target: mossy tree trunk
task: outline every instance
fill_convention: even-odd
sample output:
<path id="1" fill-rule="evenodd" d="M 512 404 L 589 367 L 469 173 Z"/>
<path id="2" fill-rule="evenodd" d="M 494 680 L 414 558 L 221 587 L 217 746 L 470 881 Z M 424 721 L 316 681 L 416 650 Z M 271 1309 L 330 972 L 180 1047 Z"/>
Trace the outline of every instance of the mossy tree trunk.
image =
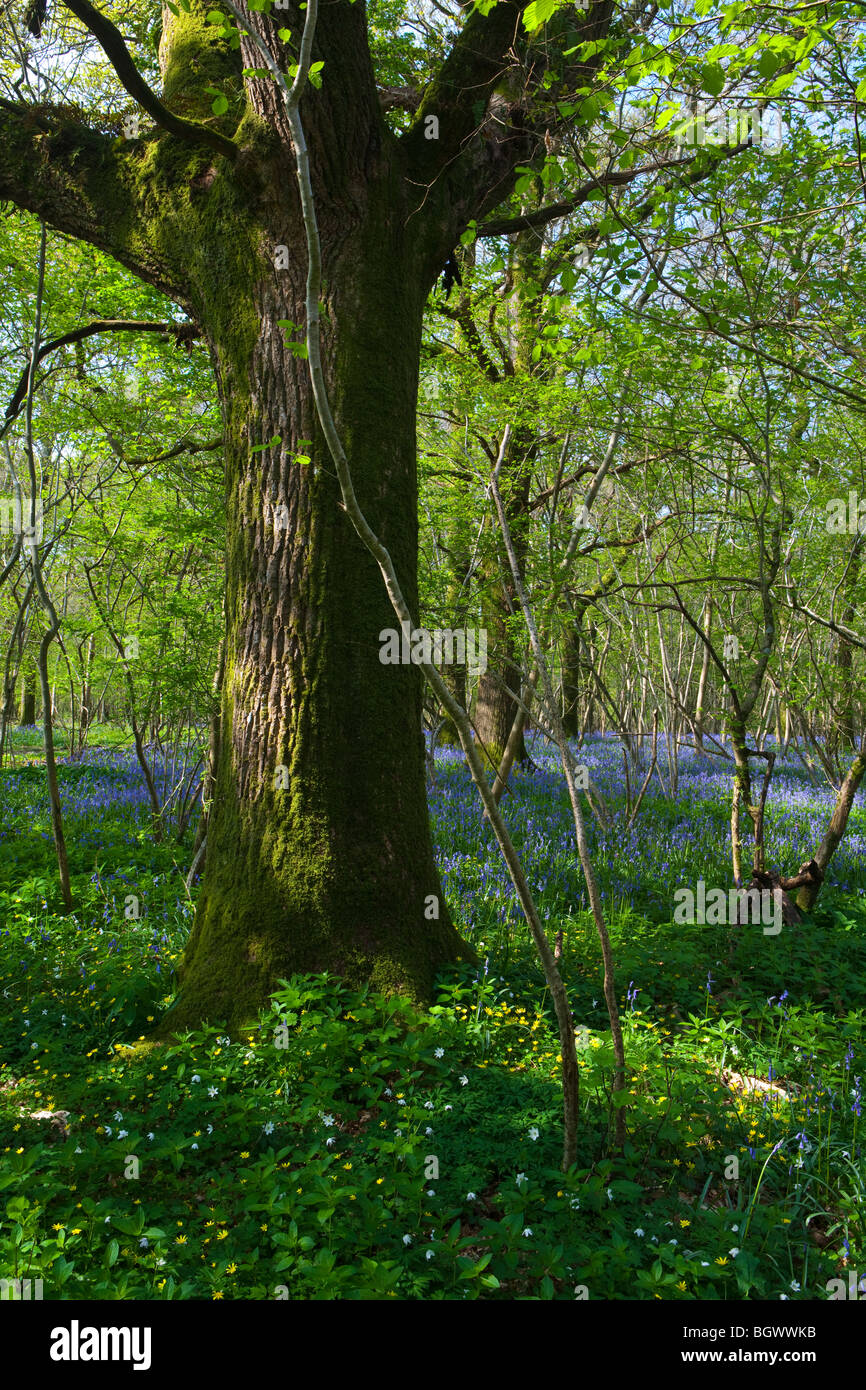
<path id="1" fill-rule="evenodd" d="M 379 632 L 395 625 L 378 570 L 349 525 L 313 408 L 306 364 L 289 345 L 303 340 L 306 256 L 289 130 L 275 83 L 240 73 L 261 66 L 260 55 L 246 36 L 237 54 L 204 21 L 215 0 L 192 0 L 189 13 L 163 10 L 162 105 L 125 74 L 120 36 L 99 36 L 124 85 L 144 109 L 141 138 L 117 141 L 71 119 L 69 111 L 0 105 L 0 195 L 65 232 L 99 246 L 180 304 L 199 326 L 213 361 L 225 428 L 227 534 L 225 663 L 205 875 L 171 1029 L 210 1019 L 236 1023 L 251 1018 L 279 977 L 296 970 L 332 970 L 354 980 L 428 996 L 436 968 L 466 952 L 442 902 L 426 810 L 419 671 L 380 663 Z M 403 136 L 386 127 L 371 62 L 364 1 L 336 0 L 321 10 L 313 59 L 324 62 L 323 85 L 301 101 L 324 251 L 323 340 L 328 387 L 362 507 L 394 558 L 404 593 L 417 610 L 417 505 L 415 413 L 422 317 L 426 296 L 467 223 L 492 211 L 513 188 L 516 167 L 534 155 L 544 132 L 530 131 L 526 105 L 493 95 L 522 40 L 519 3 L 509 0 L 467 19 Z M 302 29 L 303 12 L 296 5 L 248 18 L 284 69 L 292 60 L 276 29 Z M 214 120 L 207 84 L 227 92 L 230 109 Z M 79 0 L 66 2 L 97 33 L 101 24 Z M 609 23 L 606 5 L 586 37 L 600 37 Z M 482 132 L 486 109 L 495 101 L 497 118 Z"/>
<path id="2" fill-rule="evenodd" d="M 217 378 L 232 387 L 226 398 L 228 536 L 225 661 L 213 805 L 209 818 L 206 869 L 193 932 L 183 965 L 177 1018 L 251 1014 L 274 981 L 297 970 L 330 970 L 356 981 L 428 995 L 436 969 L 462 952 L 448 917 L 433 857 L 425 795 L 420 673 L 415 667 L 382 665 L 379 633 L 396 625 L 378 569 L 345 516 L 316 418 L 304 360 L 292 352 L 279 321 L 304 322 L 304 262 L 295 254 L 286 270 L 273 269 L 246 290 L 260 328 L 248 358 L 242 324 L 214 337 Z M 342 243 L 342 254 L 329 259 L 326 339 L 337 420 L 349 451 L 359 501 L 393 556 L 410 603 L 417 612 L 416 547 L 415 407 L 423 300 L 401 217 L 393 217 L 394 191 L 385 177 L 349 229 L 345 211 L 319 204 L 324 244 Z M 293 211 L 285 206 L 271 229 L 274 244 L 300 245 L 297 228 L 285 231 Z M 280 444 L 251 452 L 279 436 Z"/>

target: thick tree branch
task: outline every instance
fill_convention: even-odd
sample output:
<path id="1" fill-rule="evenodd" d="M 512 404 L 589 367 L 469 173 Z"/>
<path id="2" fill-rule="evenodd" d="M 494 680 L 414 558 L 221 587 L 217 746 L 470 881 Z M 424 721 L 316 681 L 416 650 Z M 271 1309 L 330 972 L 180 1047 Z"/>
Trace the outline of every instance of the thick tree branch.
<path id="1" fill-rule="evenodd" d="M 167 109 L 141 76 L 116 26 L 87 0 L 62 0 L 66 7 L 83 23 L 99 42 L 124 88 L 160 127 L 178 138 L 188 142 L 207 145 L 229 159 L 236 159 L 239 149 L 231 139 L 201 124 L 189 121 L 177 116 Z"/>
<path id="2" fill-rule="evenodd" d="M 503 75 L 508 51 L 521 33 L 521 14 L 526 5 L 521 0 L 501 0 L 485 18 L 476 10 L 466 22 L 447 57 L 424 94 L 415 119 L 401 140 L 409 159 L 409 177 L 423 184 L 433 182 L 443 168 L 461 153 L 465 144 L 479 128 L 492 92 Z M 435 138 L 431 138 L 427 117 L 433 117 L 437 123 Z"/>
<path id="3" fill-rule="evenodd" d="M 26 104 L 0 103 L 0 199 L 34 214 L 69 237 L 84 241 L 112 255 L 139 278 L 159 289 L 190 312 L 186 285 L 178 280 L 177 266 L 166 260 L 154 244 L 151 226 L 142 207 L 129 144 L 100 133 L 71 118 L 66 111 L 44 106 L 34 113 Z"/>

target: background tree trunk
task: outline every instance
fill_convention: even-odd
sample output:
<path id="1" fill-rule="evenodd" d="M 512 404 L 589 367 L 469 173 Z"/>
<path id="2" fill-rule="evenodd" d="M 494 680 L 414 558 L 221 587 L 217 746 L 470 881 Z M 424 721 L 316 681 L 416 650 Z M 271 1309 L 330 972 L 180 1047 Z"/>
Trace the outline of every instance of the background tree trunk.
<path id="1" fill-rule="evenodd" d="M 37 693 L 36 670 L 32 663 L 26 662 L 24 669 L 22 684 L 20 726 L 33 726 L 36 722 Z"/>

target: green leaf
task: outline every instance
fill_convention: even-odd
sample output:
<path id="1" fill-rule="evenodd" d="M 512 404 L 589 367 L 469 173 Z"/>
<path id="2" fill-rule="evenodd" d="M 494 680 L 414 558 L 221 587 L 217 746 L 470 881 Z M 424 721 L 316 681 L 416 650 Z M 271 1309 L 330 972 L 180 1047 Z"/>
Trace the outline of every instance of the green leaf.
<path id="1" fill-rule="evenodd" d="M 798 74 L 795 72 L 790 72 L 780 76 L 768 87 L 765 94 L 768 98 L 777 95 L 786 90 L 797 80 Z"/>
<path id="2" fill-rule="evenodd" d="M 116 1239 L 112 1239 L 109 1243 L 106 1253 L 106 1262 L 109 1267 L 113 1266 L 117 1261 L 119 1254 L 119 1244 Z"/>
<path id="3" fill-rule="evenodd" d="M 528 32 L 532 33 L 548 21 L 561 4 L 563 0 L 532 0 L 523 13 L 523 20 L 524 26 Z"/>
<path id="4" fill-rule="evenodd" d="M 217 89 L 212 87 L 205 87 L 203 90 L 208 94 L 214 97 L 212 104 L 212 110 L 215 115 L 223 115 L 228 108 L 229 103 L 227 97 Z"/>
<path id="5" fill-rule="evenodd" d="M 725 83 L 725 73 L 719 64 L 713 63 L 704 67 L 701 74 L 701 84 L 703 89 L 713 96 L 719 95 L 723 90 Z"/>
<path id="6" fill-rule="evenodd" d="M 773 77 L 781 64 L 773 52 L 765 51 L 761 56 L 757 64 L 757 70 L 764 79 L 769 79 Z"/>

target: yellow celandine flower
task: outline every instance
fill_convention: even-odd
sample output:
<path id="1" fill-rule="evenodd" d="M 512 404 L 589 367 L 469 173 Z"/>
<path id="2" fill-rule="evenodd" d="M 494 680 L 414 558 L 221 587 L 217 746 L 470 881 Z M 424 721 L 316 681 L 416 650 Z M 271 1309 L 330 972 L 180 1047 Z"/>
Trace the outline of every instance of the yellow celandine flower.
<path id="1" fill-rule="evenodd" d="M 723 1266 L 728 1263 L 727 1257 L 716 1257 L 715 1262 L 718 1265 Z"/>
<path id="2" fill-rule="evenodd" d="M 683 1279 L 682 1281 L 678 1282 L 676 1286 L 678 1290 L 685 1292 L 687 1287 L 686 1283 Z"/>
<path id="3" fill-rule="evenodd" d="M 237 1267 L 235 1263 L 232 1263 L 227 1266 L 226 1273 L 232 1275 L 236 1273 Z"/>
<path id="4" fill-rule="evenodd" d="M 181 1244 L 185 1244 L 187 1241 L 187 1237 L 184 1235 L 179 1235 L 176 1239 L 176 1243 Z"/>
<path id="5" fill-rule="evenodd" d="M 244 1159 L 249 1158 L 250 1155 L 248 1151 L 244 1151 L 240 1153 L 240 1158 Z"/>
<path id="6" fill-rule="evenodd" d="M 264 1223 L 260 1225 L 260 1230 L 264 1231 L 265 1233 L 268 1229 L 268 1223 Z"/>
<path id="7" fill-rule="evenodd" d="M 376 1180 L 376 1185 L 380 1185 L 384 1182 L 384 1178 L 380 1178 Z"/>
<path id="8" fill-rule="evenodd" d="M 223 1293 L 219 1290 L 215 1290 L 212 1295 L 212 1300 L 221 1300 L 223 1297 Z"/>
<path id="9" fill-rule="evenodd" d="M 220 1240 L 227 1238 L 228 1232 L 224 1230 L 218 1232 L 217 1239 Z"/>
<path id="10" fill-rule="evenodd" d="M 73 1228 L 71 1233 L 74 1235 L 76 1234 L 80 1234 L 82 1228 Z"/>

